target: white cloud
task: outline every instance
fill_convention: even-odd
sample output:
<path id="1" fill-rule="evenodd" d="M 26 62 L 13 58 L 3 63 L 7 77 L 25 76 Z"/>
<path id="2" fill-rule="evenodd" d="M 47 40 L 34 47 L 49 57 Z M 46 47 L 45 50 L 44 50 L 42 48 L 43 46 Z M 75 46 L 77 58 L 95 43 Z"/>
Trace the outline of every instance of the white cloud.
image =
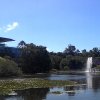
<path id="1" fill-rule="evenodd" d="M 0 31 L 4 32 L 8 32 L 12 30 L 17 29 L 15 28 L 19 26 L 19 23 L 17 22 L 12 22 L 14 23 L 10 24 L 0 27 Z"/>
<path id="2" fill-rule="evenodd" d="M 8 26 L 3 27 L 4 32 L 6 32 L 16 29 L 16 27 L 20 24 L 18 22 L 14 22 L 11 24 L 6 25 Z"/>

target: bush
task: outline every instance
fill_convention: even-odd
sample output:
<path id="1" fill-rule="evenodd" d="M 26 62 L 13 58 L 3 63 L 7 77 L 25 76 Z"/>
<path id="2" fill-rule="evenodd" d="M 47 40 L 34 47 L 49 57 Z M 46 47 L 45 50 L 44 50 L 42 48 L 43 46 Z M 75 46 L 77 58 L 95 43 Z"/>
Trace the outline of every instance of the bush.
<path id="1" fill-rule="evenodd" d="M 83 69 L 85 64 L 85 61 L 79 57 L 69 57 L 62 59 L 62 60 L 60 64 L 60 68 L 63 69 L 70 70 L 68 69 L 72 70 Z"/>
<path id="2" fill-rule="evenodd" d="M 100 70 L 100 65 L 97 65 L 95 68 L 99 70 Z"/>
<path id="3" fill-rule="evenodd" d="M 19 69 L 17 64 L 13 61 L 8 59 L 3 59 L 5 58 L 0 57 L 0 77 L 4 77 L 13 76 L 18 76 L 22 74 L 21 70 Z"/>
<path id="4" fill-rule="evenodd" d="M 69 67 L 68 66 L 64 66 L 64 70 L 69 70 Z"/>
<path id="5" fill-rule="evenodd" d="M 65 65 L 66 67 L 68 65 L 67 60 L 66 58 L 63 58 L 60 63 L 60 67 L 61 69 L 65 69 Z"/>
<path id="6" fill-rule="evenodd" d="M 74 58 L 70 60 L 68 64 L 69 68 L 74 70 L 77 69 L 82 69 L 83 65 L 84 65 L 81 60 L 77 59 L 74 59 Z"/>

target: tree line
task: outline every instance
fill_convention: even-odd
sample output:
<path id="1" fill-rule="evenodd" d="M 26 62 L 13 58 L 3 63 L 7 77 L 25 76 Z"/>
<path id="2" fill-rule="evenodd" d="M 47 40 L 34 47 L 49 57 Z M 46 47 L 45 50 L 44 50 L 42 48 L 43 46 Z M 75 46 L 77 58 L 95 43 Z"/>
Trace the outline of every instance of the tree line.
<path id="1" fill-rule="evenodd" d="M 16 73 L 19 74 L 19 72 L 22 73 L 27 74 L 42 73 L 46 73 L 52 70 L 83 70 L 85 68 L 87 56 L 88 57 L 90 56 L 94 58 L 98 57 L 99 59 L 100 55 L 100 49 L 96 47 L 89 51 L 85 51 L 87 50 L 85 49 L 81 51 L 78 49 L 73 45 L 69 44 L 65 49 L 63 52 L 59 52 L 55 53 L 56 52 L 51 52 L 47 51 L 46 47 L 39 45 L 41 46 L 38 46 L 32 43 L 26 43 L 23 41 L 21 41 L 16 48 L 19 51 L 17 56 L 14 56 L 13 51 L 12 53 L 11 49 L 4 49 L 6 50 L 2 52 L 4 53 L 0 53 L 0 56 L 4 58 L 2 59 L 9 59 L 5 61 L 7 62 L 8 61 L 12 63 L 13 60 L 13 67 L 12 69 L 11 65 L 12 67 L 12 64 L 6 65 L 0 60 L 0 69 L 2 65 L 3 63 L 4 65 L 2 66 L 6 66 L 6 68 L 5 67 L 2 67 L 5 73 L 5 68 L 7 73 L 8 68 L 9 69 L 9 73 L 6 75 L 13 73 L 17 69 Z M 19 67 L 14 69 L 14 64 L 16 68 L 17 67 Z M 19 70 L 20 68 L 20 72 Z"/>

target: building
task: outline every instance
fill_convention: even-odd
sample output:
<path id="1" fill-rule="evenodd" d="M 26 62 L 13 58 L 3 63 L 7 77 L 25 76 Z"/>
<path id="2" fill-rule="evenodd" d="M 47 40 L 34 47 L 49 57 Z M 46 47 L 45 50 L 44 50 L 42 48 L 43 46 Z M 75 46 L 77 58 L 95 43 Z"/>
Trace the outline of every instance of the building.
<path id="1" fill-rule="evenodd" d="M 20 55 L 20 50 L 18 48 L 12 47 L 7 47 L 5 44 L 5 42 L 14 41 L 15 41 L 15 40 L 8 38 L 6 38 L 0 37 L 0 56 L 4 56 L 17 57 Z"/>

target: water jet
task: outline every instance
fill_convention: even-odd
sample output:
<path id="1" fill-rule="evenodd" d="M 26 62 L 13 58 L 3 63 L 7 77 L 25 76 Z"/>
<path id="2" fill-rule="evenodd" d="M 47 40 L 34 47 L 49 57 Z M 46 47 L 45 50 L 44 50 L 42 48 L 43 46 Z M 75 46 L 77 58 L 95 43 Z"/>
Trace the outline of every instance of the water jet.
<path id="1" fill-rule="evenodd" d="M 87 59 L 86 68 L 85 72 L 91 72 L 92 70 L 92 57 L 88 57 Z"/>

